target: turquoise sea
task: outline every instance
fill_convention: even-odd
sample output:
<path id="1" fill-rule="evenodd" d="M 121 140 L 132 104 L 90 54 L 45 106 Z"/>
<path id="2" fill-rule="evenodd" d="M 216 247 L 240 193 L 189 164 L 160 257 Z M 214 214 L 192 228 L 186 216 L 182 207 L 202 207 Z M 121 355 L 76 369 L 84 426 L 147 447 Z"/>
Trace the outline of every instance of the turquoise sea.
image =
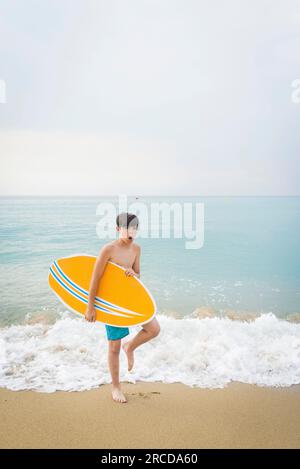
<path id="1" fill-rule="evenodd" d="M 141 278 L 149 287 L 156 298 L 160 311 L 176 312 L 181 316 L 189 315 L 198 307 L 213 307 L 219 315 L 227 309 L 235 310 L 237 314 L 252 312 L 261 314 L 272 311 L 276 316 L 284 318 L 291 314 L 300 313 L 300 197 L 258 197 L 158 198 L 140 197 L 139 201 L 147 204 L 161 202 L 200 202 L 204 204 L 204 243 L 201 249 L 185 249 L 185 239 L 139 238 L 135 240 L 142 246 L 141 269 Z M 26 314 L 48 309 L 54 312 L 58 305 L 56 299 L 49 290 L 47 282 L 48 267 L 54 259 L 80 252 L 96 255 L 103 244 L 110 240 L 98 239 L 95 226 L 100 218 L 96 213 L 97 206 L 104 200 L 116 203 L 114 198 L 17 198 L 0 198 L 1 241 L 0 262 L 1 301 L 0 318 L 2 325 L 21 322 Z"/>
<path id="2" fill-rule="evenodd" d="M 300 197 L 139 197 L 138 201 L 149 207 L 153 203 L 204 203 L 204 245 L 199 249 L 185 249 L 185 239 L 167 238 L 136 238 L 142 248 L 141 267 L 141 278 L 151 291 L 157 302 L 162 331 L 156 342 L 156 360 L 154 365 L 153 351 L 149 343 L 139 351 L 145 362 L 131 379 L 178 381 L 192 385 L 218 387 L 233 379 L 265 385 L 289 385 L 300 381 Z M 99 345 L 106 346 L 104 328 L 100 323 L 95 327 L 65 309 L 49 289 L 47 279 L 49 266 L 54 259 L 78 253 L 97 255 L 102 245 L 110 239 L 99 239 L 96 228 L 99 218 L 96 207 L 103 202 L 119 203 L 115 197 L 1 197 L 0 202 L 1 245 L 0 258 L 0 324 L 1 368 L 0 385 L 15 389 L 34 389 L 48 392 L 58 389 L 74 390 L 88 389 L 109 380 L 104 353 L 101 374 L 98 369 L 102 357 Z M 134 197 L 129 197 L 127 203 L 138 202 Z"/>

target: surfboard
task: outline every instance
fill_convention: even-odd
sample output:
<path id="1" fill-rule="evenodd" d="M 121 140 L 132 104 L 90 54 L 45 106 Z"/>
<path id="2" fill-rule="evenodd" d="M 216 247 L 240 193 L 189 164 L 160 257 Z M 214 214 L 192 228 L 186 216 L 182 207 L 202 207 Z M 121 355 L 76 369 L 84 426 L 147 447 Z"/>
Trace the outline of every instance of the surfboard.
<path id="1" fill-rule="evenodd" d="M 96 312 L 96 321 L 106 324 L 118 327 L 127 327 L 141 325 L 148 322 L 155 316 L 157 308 L 156 303 L 150 292 L 139 278 L 133 276 L 129 277 L 125 275 L 125 268 L 113 262 L 109 261 L 106 265 L 104 272 L 100 279 L 99 286 L 96 295 L 94 305 Z M 60 301 L 70 310 L 81 315 L 85 314 L 87 307 L 90 283 L 96 258 L 95 256 L 83 254 L 79 254 L 55 260 L 50 266 L 48 279 L 49 285 Z"/>

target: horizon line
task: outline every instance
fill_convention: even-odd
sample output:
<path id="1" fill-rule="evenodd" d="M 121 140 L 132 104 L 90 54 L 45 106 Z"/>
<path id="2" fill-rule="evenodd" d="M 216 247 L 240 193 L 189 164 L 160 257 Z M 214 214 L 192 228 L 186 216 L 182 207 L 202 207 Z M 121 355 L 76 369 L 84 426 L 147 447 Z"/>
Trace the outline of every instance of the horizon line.
<path id="1" fill-rule="evenodd" d="M 194 194 L 190 195 L 182 194 L 172 194 L 168 195 L 162 194 L 148 194 L 136 196 L 136 195 L 120 193 L 121 194 L 105 194 L 91 195 L 73 194 L 69 195 L 61 194 L 50 195 L 38 194 L 0 194 L 0 198 L 7 198 L 11 197 L 18 198 L 33 197 L 40 198 L 66 198 L 77 197 L 86 198 L 109 197 L 117 197 L 120 195 L 124 195 L 128 197 L 142 198 L 149 197 L 300 197 L 300 194 L 286 195 L 288 194 L 249 194 L 245 195 L 235 194 L 221 194 L 217 195 L 201 194 Z"/>

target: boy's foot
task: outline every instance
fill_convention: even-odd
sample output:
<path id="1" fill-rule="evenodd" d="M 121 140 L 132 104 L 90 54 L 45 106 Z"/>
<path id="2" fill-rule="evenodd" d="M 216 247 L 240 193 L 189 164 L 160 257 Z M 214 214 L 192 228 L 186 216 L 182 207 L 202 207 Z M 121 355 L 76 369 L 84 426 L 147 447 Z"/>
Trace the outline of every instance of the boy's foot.
<path id="1" fill-rule="evenodd" d="M 133 367 L 134 363 L 134 353 L 130 348 L 130 341 L 127 342 L 123 344 L 122 343 L 122 347 L 125 352 L 127 356 L 128 364 L 128 371 L 131 371 Z"/>
<path id="2" fill-rule="evenodd" d="M 113 387 L 112 390 L 112 394 L 113 400 L 115 400 L 117 402 L 127 402 L 126 398 L 125 397 L 120 388 L 121 387 Z"/>

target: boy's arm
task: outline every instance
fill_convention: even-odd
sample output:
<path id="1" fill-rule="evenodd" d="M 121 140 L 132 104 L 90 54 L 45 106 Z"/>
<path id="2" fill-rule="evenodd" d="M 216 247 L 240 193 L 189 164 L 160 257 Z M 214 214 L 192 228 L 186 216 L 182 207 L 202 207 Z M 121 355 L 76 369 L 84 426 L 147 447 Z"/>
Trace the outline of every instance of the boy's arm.
<path id="1" fill-rule="evenodd" d="M 96 260 L 94 267 L 89 289 L 88 305 L 87 310 L 90 311 L 94 310 L 94 302 L 97 291 L 99 284 L 100 279 L 104 271 L 107 262 L 109 261 L 111 253 L 111 247 L 106 245 L 102 247 L 102 248 Z"/>
<path id="2" fill-rule="evenodd" d="M 133 271 L 134 270 L 137 277 L 140 278 L 140 256 L 141 250 L 140 246 L 136 246 L 138 247 L 137 255 L 136 255 L 134 263 L 132 269 L 133 267 Z"/>

